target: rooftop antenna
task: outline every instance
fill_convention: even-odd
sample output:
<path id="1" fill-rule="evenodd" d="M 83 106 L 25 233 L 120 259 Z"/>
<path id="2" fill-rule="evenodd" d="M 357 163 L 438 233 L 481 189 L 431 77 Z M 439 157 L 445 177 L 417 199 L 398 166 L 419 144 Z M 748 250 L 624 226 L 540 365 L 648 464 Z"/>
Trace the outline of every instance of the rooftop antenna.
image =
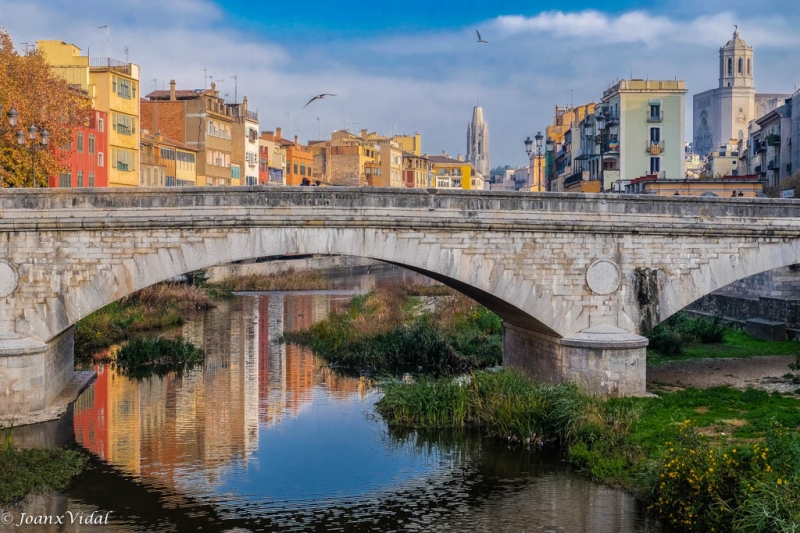
<path id="1" fill-rule="evenodd" d="M 152 78 L 154 79 L 149 80 L 154 82 L 154 91 L 158 90 L 157 89 L 157 80 L 156 78 Z"/>
<path id="2" fill-rule="evenodd" d="M 28 52 L 29 43 L 27 42 L 22 42 L 21 45 L 24 45 L 25 54 L 29 53 Z"/>
<path id="3" fill-rule="evenodd" d="M 318 139 L 321 140 L 322 140 L 321 133 L 321 128 L 320 117 L 316 117 L 316 119 L 318 123 Z"/>
<path id="4" fill-rule="evenodd" d="M 570 92 L 570 108 L 574 107 L 573 106 L 573 90 L 571 87 Z"/>
<path id="5" fill-rule="evenodd" d="M 124 48 L 124 52 L 126 60 L 126 64 L 129 64 L 129 49 L 128 45 L 125 45 Z"/>
<path id="6" fill-rule="evenodd" d="M 228 77 L 234 79 L 234 103 L 238 103 L 238 75 L 234 75 Z"/>
<path id="7" fill-rule="evenodd" d="M 197 70 L 200 70 L 204 72 L 203 81 L 204 79 L 204 90 L 208 89 L 207 88 L 207 83 L 206 83 L 209 76 L 206 75 L 207 71 L 207 69 L 205 68 L 200 68 Z"/>
<path id="8" fill-rule="evenodd" d="M 110 58 L 111 54 L 110 47 L 110 27 L 107 23 L 106 25 L 96 27 L 99 29 L 105 29 L 106 31 L 106 39 L 107 43 L 106 52 L 108 58 Z"/>

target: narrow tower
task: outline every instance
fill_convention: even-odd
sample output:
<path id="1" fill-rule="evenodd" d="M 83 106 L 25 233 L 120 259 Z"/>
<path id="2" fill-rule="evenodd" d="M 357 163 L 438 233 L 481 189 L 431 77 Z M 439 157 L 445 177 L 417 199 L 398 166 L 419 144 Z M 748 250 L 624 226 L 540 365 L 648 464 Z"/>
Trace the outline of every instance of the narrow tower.
<path id="1" fill-rule="evenodd" d="M 467 160 L 473 164 L 477 172 L 483 175 L 488 180 L 490 172 L 489 141 L 488 126 L 483 118 L 483 112 L 481 106 L 476 106 L 473 111 L 472 122 L 468 125 L 467 138 Z"/>

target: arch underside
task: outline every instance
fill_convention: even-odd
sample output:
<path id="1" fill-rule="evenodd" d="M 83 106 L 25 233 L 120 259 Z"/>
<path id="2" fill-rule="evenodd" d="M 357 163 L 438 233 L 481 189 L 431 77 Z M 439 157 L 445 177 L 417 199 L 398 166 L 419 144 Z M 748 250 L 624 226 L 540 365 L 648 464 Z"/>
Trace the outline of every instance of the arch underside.
<path id="1" fill-rule="evenodd" d="M 665 320 L 703 297 L 738 281 L 754 275 L 800 263 L 800 240 L 788 240 L 784 242 L 762 243 L 735 254 L 722 254 L 696 269 L 676 275 L 670 275 L 662 271 L 658 274 L 660 287 L 658 320 L 655 325 Z"/>

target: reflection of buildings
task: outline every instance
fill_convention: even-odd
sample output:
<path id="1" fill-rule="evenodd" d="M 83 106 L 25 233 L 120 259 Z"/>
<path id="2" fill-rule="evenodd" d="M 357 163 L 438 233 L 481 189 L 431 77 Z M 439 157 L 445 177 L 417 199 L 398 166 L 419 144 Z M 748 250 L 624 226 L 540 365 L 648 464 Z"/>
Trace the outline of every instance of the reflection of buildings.
<path id="1" fill-rule="evenodd" d="M 193 492 L 215 486 L 228 468 L 257 451 L 260 424 L 279 425 L 284 414 L 296 417 L 313 403 L 315 388 L 338 398 L 350 398 L 355 392 L 365 398 L 366 390 L 357 379 L 342 378 L 325 368 L 309 351 L 276 342 L 285 331 L 306 328 L 327 316 L 331 307 L 346 302 L 350 298 L 325 294 L 286 294 L 274 293 L 220 302 L 218 307 L 187 319 L 179 334 L 207 352 L 204 365 L 182 373 L 136 381 L 122 376 L 108 366 L 97 365 L 97 382 L 81 396 L 75 406 L 75 432 L 77 441 L 93 453 L 130 473 L 147 478 L 154 483 Z"/>

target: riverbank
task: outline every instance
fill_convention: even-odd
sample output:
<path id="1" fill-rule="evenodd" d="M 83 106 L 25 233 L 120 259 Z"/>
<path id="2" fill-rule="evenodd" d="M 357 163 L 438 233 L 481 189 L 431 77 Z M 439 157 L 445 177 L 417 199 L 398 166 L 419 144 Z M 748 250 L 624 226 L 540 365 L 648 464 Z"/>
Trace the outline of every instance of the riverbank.
<path id="1" fill-rule="evenodd" d="M 800 437 L 795 429 L 800 423 L 800 405 L 796 400 L 752 389 L 740 391 L 725 387 L 662 394 L 657 398 L 630 398 L 602 401 L 571 385 L 549 385 L 534 383 L 512 371 L 472 373 L 468 380 L 420 380 L 415 383 L 389 382 L 383 384 L 384 395 L 375 408 L 391 426 L 431 428 L 479 428 L 486 435 L 527 445 L 553 445 L 562 448 L 569 462 L 599 481 L 626 488 L 648 503 L 653 511 L 679 531 L 792 531 L 800 519 Z"/>

